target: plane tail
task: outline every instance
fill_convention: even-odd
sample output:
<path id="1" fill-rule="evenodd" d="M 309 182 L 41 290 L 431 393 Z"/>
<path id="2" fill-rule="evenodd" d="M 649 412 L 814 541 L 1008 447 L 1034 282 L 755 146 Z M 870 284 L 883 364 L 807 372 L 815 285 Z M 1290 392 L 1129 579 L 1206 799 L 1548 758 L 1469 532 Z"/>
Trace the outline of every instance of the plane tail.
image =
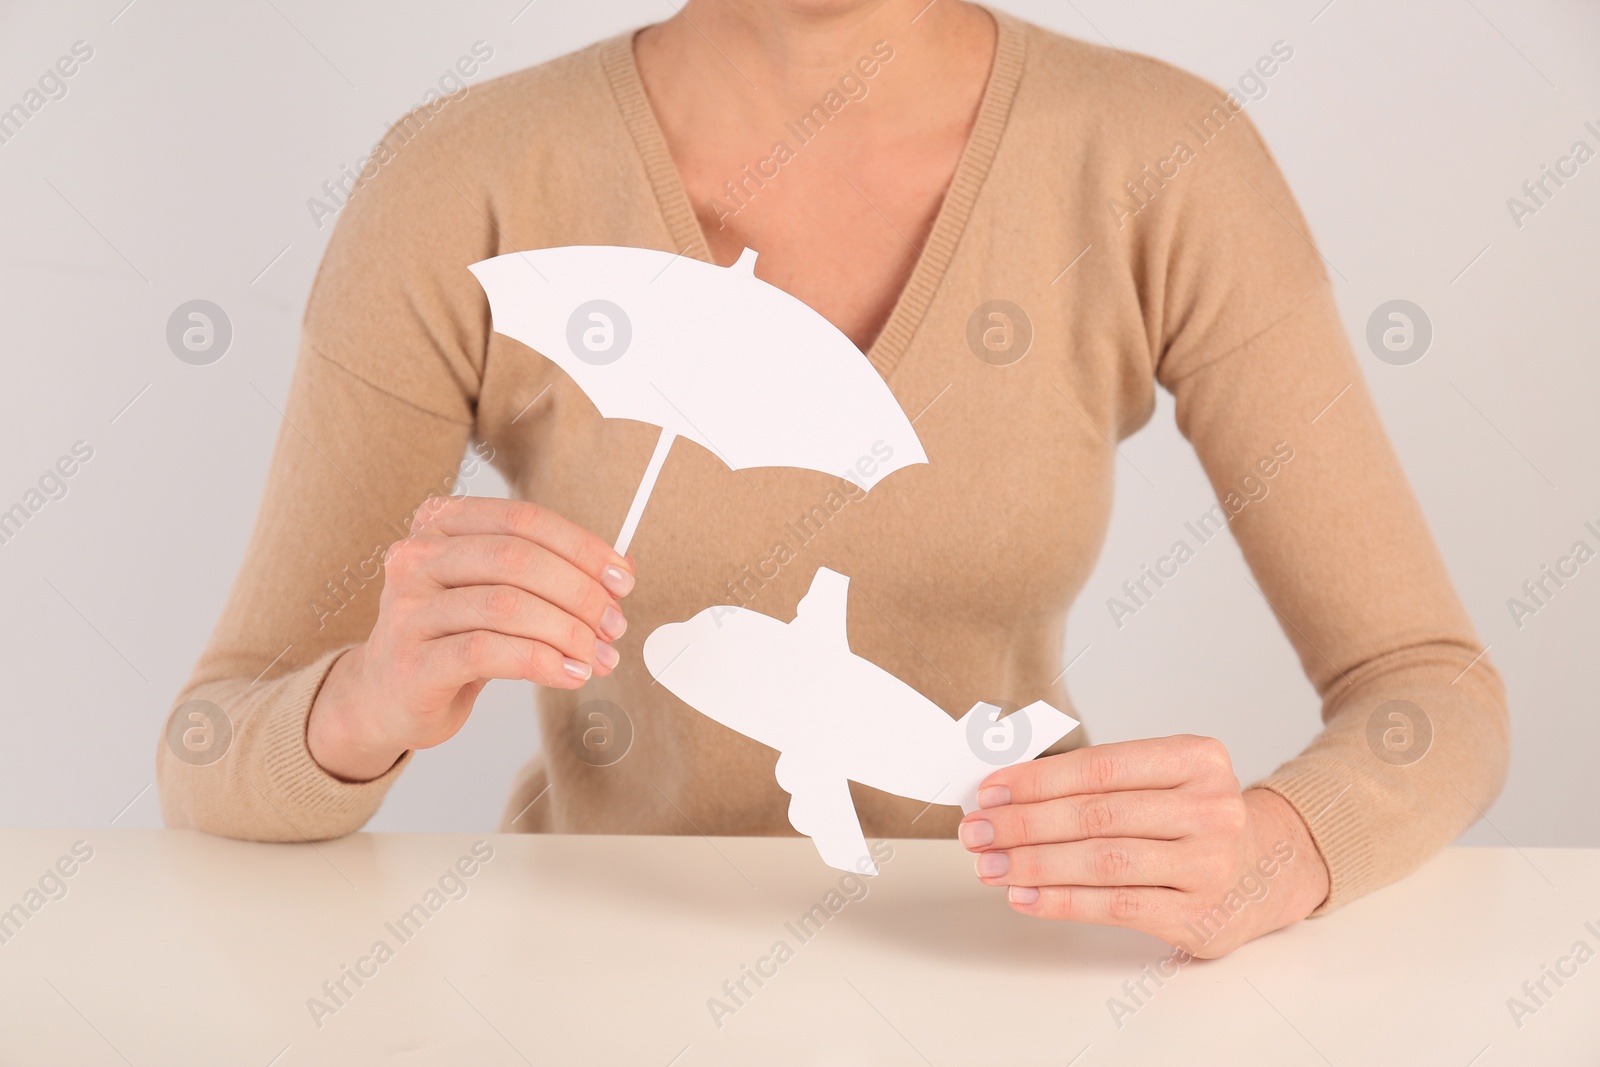
<path id="1" fill-rule="evenodd" d="M 819 567 L 807 592 L 798 603 L 796 618 L 790 625 L 816 637 L 828 646 L 842 645 L 848 652 L 847 621 L 849 577 L 825 567 Z"/>
<path id="2" fill-rule="evenodd" d="M 956 800 L 967 813 L 977 808 L 977 789 L 986 777 L 995 770 L 1034 758 L 1078 726 L 1079 722 L 1041 699 L 1006 716 L 1002 716 L 1000 707 L 980 700 L 957 723 L 967 751 L 964 761 L 970 769 L 961 779 L 969 783 Z"/>

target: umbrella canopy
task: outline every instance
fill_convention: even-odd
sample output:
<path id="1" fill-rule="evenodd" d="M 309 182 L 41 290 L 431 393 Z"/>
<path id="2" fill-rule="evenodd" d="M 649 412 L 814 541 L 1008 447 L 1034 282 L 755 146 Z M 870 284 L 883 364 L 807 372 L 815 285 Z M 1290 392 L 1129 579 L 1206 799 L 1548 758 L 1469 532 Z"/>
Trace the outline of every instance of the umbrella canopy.
<path id="1" fill-rule="evenodd" d="M 660 426 L 662 432 L 616 544 L 625 553 L 674 438 L 686 437 L 708 449 L 732 470 L 776 466 L 804 468 L 846 477 L 867 491 L 893 471 L 928 460 L 914 430 L 881 376 L 843 333 L 803 302 L 753 275 L 756 253 L 748 248 L 730 268 L 656 250 L 615 246 L 565 246 L 502 255 L 470 266 L 488 296 L 494 330 L 530 346 L 567 372 L 606 418 L 628 419 Z"/>

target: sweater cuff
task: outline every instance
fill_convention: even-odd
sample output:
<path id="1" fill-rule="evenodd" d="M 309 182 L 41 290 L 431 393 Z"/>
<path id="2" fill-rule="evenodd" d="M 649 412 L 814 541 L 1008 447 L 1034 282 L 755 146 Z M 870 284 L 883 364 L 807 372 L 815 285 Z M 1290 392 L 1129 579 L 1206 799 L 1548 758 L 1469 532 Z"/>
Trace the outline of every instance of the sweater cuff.
<path id="1" fill-rule="evenodd" d="M 1267 789 L 1282 797 L 1302 819 L 1329 875 L 1329 895 L 1308 917 L 1321 916 L 1368 892 L 1377 886 L 1370 836 L 1360 817 L 1359 806 L 1347 795 L 1352 788 L 1348 773 L 1338 774 L 1332 768 L 1301 760 L 1289 774 L 1275 774 L 1249 787 Z"/>
<path id="2" fill-rule="evenodd" d="M 294 673 L 279 696 L 260 712 L 266 719 L 258 725 L 263 773 L 264 798 L 300 838 L 320 841 L 339 836 L 361 826 L 375 814 L 385 795 L 413 754 L 408 750 L 381 777 L 363 782 L 348 782 L 333 775 L 318 764 L 309 751 L 306 734 L 311 708 L 335 662 L 353 645 L 334 650 Z"/>

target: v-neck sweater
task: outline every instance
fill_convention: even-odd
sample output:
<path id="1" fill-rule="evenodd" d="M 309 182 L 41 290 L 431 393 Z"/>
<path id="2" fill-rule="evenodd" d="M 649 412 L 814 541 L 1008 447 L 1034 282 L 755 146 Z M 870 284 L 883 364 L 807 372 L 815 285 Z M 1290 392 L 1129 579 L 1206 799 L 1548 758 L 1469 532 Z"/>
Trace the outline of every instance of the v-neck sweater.
<path id="1" fill-rule="evenodd" d="M 973 126 L 929 234 L 885 324 L 865 355 L 886 379 L 907 348 L 947 272 L 966 223 L 993 162 L 1021 76 L 1026 49 L 1025 23 L 998 14 L 995 54 Z M 714 258 L 648 99 L 636 65 L 631 33 L 611 39 L 598 48 L 598 56 L 644 167 L 675 250 L 708 262 Z M 904 237 L 887 230 L 888 236 Z"/>
<path id="2" fill-rule="evenodd" d="M 1044 699 L 1086 723 L 1051 751 L 1082 745 L 1116 708 L 1074 708 L 1065 687 L 1066 612 L 1090 575 L 1108 525 L 1119 442 L 1148 422 L 1163 386 L 1219 501 L 1117 599 L 1128 614 L 1144 609 L 1198 543 L 1229 531 L 1321 701 L 1322 731 L 1262 782 L 1300 813 L 1332 877 L 1326 911 L 1401 876 L 1458 835 L 1496 797 L 1507 769 L 1509 727 L 1503 688 L 1455 594 L 1344 335 L 1324 264 L 1278 167 L 1237 99 L 1163 62 L 1084 43 L 997 13 L 996 55 L 968 144 L 909 280 L 867 356 L 914 423 L 929 462 L 900 470 L 864 494 L 836 476 L 782 467 L 735 472 L 687 441 L 673 448 L 632 543 L 638 570 L 618 670 L 575 691 L 535 689 L 543 745 L 510 787 L 503 831 L 733 835 L 792 834 L 772 750 L 703 716 L 654 683 L 640 657 L 648 633 L 722 603 L 789 620 L 820 566 L 849 575 L 848 645 L 958 718 L 980 700 L 1015 707 Z M 398 124 L 340 214 L 306 308 L 299 357 L 255 529 L 221 619 L 176 707 L 200 699 L 226 710 L 232 733 L 224 756 L 205 764 L 158 746 L 158 778 L 167 823 L 265 841 L 323 839 L 360 829 L 410 757 L 370 783 L 337 780 L 312 760 L 304 737 L 310 707 L 336 658 L 366 638 L 376 617 L 383 555 L 425 497 L 451 491 L 463 463 L 492 462 L 515 493 L 611 539 L 619 528 L 659 433 L 653 426 L 605 418 L 554 362 L 491 329 L 486 299 L 467 265 L 505 252 L 568 245 L 620 245 L 711 258 L 638 74 L 630 32 L 430 105 Z M 851 785 L 868 837 L 952 836 L 961 812 Z M 1276 716 L 1243 678 L 1229 700 L 1243 716 Z"/>

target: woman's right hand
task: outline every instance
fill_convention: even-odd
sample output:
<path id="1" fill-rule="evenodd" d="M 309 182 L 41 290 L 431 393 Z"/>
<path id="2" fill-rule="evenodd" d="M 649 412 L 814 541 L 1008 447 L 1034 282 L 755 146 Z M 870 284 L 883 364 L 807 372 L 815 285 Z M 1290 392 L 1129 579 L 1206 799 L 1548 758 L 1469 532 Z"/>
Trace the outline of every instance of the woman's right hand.
<path id="1" fill-rule="evenodd" d="M 479 693 L 490 678 L 524 679 L 555 688 L 579 688 L 594 674 L 609 674 L 619 661 L 613 643 L 627 627 L 617 601 L 634 588 L 633 564 L 595 535 L 547 509 L 526 502 L 474 497 L 431 497 L 418 509 L 408 537 L 389 547 L 377 619 L 368 640 L 337 659 L 311 709 L 306 738 L 311 755 L 329 773 L 349 781 L 367 781 L 384 774 L 406 751 L 439 745 L 461 729 Z"/>

